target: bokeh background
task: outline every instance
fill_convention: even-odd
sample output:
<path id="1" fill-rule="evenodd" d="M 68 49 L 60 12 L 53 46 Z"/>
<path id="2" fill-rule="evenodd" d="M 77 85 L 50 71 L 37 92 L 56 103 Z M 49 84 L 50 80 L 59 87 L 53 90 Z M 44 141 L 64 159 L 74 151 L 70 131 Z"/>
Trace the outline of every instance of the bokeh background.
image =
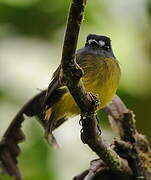
<path id="1" fill-rule="evenodd" d="M 41 89 L 45 89 L 49 83 L 53 72 L 59 64 L 61 56 L 61 52 L 64 34 L 67 15 L 70 1 L 68 0 L 63 1 L 43 0 L 0 0 L 0 137 L 1 137 L 11 121 L 12 118 L 23 104 Z M 86 36 L 90 33 L 103 34 L 111 37 L 114 51 L 117 58 L 120 62 L 122 71 L 122 77 L 119 89 L 118 94 L 131 110 L 135 111 L 137 122 L 137 127 L 140 132 L 147 135 L 148 139 L 151 140 L 151 0 L 129 0 L 125 1 L 117 0 L 114 1 L 110 0 L 96 0 L 91 1 L 89 0 L 85 12 L 85 18 L 81 27 L 78 45 L 78 49 L 84 45 Z M 54 132 L 61 148 L 57 149 L 48 146 L 43 137 L 43 131 L 41 127 L 35 119 L 27 119 L 23 125 L 23 127 L 26 137 L 26 141 L 21 144 L 22 153 L 19 158 L 19 166 L 22 172 L 24 180 L 39 180 L 43 179 L 48 180 L 71 180 L 74 175 L 89 167 L 89 161 L 97 157 L 95 154 L 89 150 L 88 146 L 83 145 L 80 139 L 80 133 L 79 116 L 67 122 Z M 101 122 L 103 130 L 103 136 L 107 144 L 110 143 L 115 135 L 110 128 L 108 122 L 102 117 Z"/>

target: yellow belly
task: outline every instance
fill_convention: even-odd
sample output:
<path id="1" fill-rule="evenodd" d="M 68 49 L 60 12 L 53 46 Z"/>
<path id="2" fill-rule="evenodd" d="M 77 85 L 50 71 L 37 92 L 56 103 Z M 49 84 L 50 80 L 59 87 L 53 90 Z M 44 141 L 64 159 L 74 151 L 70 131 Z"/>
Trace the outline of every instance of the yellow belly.
<path id="1" fill-rule="evenodd" d="M 87 66 L 83 65 L 84 75 L 82 79 L 84 85 L 87 92 L 91 92 L 99 96 L 100 104 L 99 109 L 105 107 L 108 102 L 111 101 L 112 98 L 116 92 L 119 83 L 120 75 L 120 70 L 119 66 L 118 61 L 110 58 L 102 59 L 99 58 L 99 60 L 97 59 L 91 63 Z M 52 111 L 51 118 L 56 119 L 54 120 L 59 120 L 60 118 L 74 116 L 80 113 L 79 109 L 73 99 L 69 92 L 67 92 L 62 98 L 59 102 L 52 107 Z"/>

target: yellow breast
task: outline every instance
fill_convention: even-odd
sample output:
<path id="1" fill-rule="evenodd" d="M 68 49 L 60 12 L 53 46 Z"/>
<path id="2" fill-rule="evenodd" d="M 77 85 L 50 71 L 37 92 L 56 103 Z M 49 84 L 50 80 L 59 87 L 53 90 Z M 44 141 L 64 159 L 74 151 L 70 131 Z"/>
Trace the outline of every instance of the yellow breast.
<path id="1" fill-rule="evenodd" d="M 119 65 L 117 60 L 109 58 L 92 57 L 87 56 L 85 60 L 81 62 L 80 63 L 81 68 L 82 67 L 84 71 L 84 75 L 82 78 L 86 91 L 91 92 L 99 96 L 100 104 L 99 108 L 103 108 L 112 98 L 116 92 L 119 83 L 120 75 L 121 74 Z M 68 117 L 76 115 L 80 113 L 79 109 L 76 104 L 69 92 L 66 92 L 59 102 L 52 107 L 52 111 L 51 118 L 54 119 L 58 120 L 64 117 Z"/>
<path id="2" fill-rule="evenodd" d="M 103 108 L 112 98 L 114 94 L 115 94 L 118 87 L 119 82 L 121 74 L 119 64 L 117 60 L 110 58 L 100 58 L 98 57 L 94 59 L 95 60 L 90 62 L 92 63 L 88 63 L 88 65 L 82 67 L 84 71 L 84 75 L 82 79 L 87 92 L 88 91 L 91 92 L 99 96 L 100 102 L 100 107 L 98 108 Z"/>

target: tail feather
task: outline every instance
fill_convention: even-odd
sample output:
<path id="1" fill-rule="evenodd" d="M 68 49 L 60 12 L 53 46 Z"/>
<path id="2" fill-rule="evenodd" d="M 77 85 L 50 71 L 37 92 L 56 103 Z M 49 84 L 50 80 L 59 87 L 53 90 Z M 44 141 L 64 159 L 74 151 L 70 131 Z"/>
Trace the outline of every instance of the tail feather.
<path id="1" fill-rule="evenodd" d="M 48 131 L 49 127 L 52 122 L 50 122 L 48 122 L 50 118 L 51 117 L 46 116 L 48 115 L 50 116 L 51 114 L 50 112 L 46 114 L 47 111 L 50 111 L 48 110 L 46 110 L 43 103 L 47 93 L 47 91 L 45 90 L 41 92 L 34 97 L 25 105 L 23 109 L 24 109 L 23 113 L 28 116 L 31 117 L 36 116 L 39 122 L 41 123 L 45 130 L 45 137 L 48 143 L 56 147 L 59 147 L 57 142 L 56 139 L 52 133 L 53 132 Z M 52 93 L 51 98 L 51 103 L 50 101 L 49 106 L 53 106 L 55 103 L 59 101 L 59 100 L 65 92 L 65 90 L 61 89 L 57 89 Z M 52 129 L 52 131 L 62 124 L 65 120 L 64 117 L 63 119 L 56 121 L 60 123 L 54 123 L 53 121 L 54 125 L 51 129 Z M 49 109 L 51 109 L 50 107 Z M 47 119 L 45 118 L 47 117 Z"/>
<path id="2" fill-rule="evenodd" d="M 23 113 L 28 116 L 30 117 L 40 115 L 38 114 L 42 113 L 43 109 L 43 104 L 44 98 L 46 95 L 46 90 L 45 90 L 41 92 L 31 99 L 24 107 L 24 111 Z"/>

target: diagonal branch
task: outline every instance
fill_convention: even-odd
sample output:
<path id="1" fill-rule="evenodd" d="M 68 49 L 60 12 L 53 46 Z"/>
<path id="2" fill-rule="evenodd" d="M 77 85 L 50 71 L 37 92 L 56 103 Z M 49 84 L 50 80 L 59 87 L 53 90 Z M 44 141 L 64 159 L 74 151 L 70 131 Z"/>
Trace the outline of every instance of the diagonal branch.
<path id="1" fill-rule="evenodd" d="M 64 46 L 62 56 L 62 66 L 64 78 L 67 86 L 70 92 L 81 111 L 81 117 L 82 125 L 83 127 L 81 136 L 83 142 L 88 144 L 91 149 L 96 152 L 99 157 L 104 160 L 105 163 L 113 170 L 119 172 L 125 170 L 125 172 L 130 174 L 130 170 L 128 166 L 122 160 L 113 150 L 107 148 L 107 146 L 103 143 L 102 138 L 98 136 L 97 132 L 96 117 L 96 110 L 98 103 L 98 101 L 96 97 L 90 93 L 87 93 L 85 90 L 81 80 L 80 79 L 82 76 L 82 71 L 80 67 L 76 64 L 74 56 L 76 49 L 78 36 L 84 8 L 86 3 L 86 1 L 82 0 L 73 0 L 70 10 L 69 15 L 66 33 L 65 36 Z M 71 45 L 72 42 L 72 47 Z"/>

